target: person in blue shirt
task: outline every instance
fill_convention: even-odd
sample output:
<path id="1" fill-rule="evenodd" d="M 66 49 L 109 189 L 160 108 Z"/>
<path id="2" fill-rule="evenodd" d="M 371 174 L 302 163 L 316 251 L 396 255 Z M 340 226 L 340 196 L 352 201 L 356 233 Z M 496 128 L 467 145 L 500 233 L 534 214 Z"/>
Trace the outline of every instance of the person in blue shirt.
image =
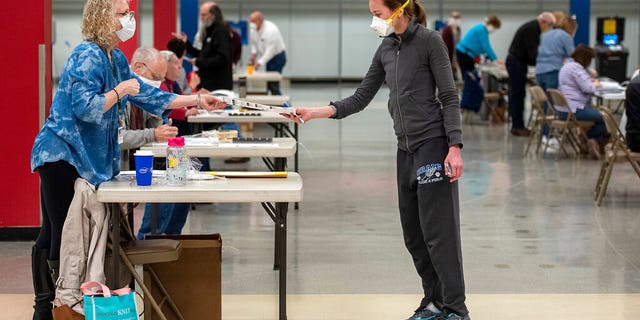
<path id="1" fill-rule="evenodd" d="M 536 75 L 536 80 L 539 86 L 546 90 L 550 88 L 558 89 L 558 75 L 565 59 L 569 57 L 575 49 L 573 41 L 573 35 L 577 28 L 577 24 L 574 18 L 554 13 L 557 23 L 556 28 L 541 35 L 540 44 L 538 48 L 538 55 L 536 59 L 535 71 Z"/>
<path id="2" fill-rule="evenodd" d="M 84 40 L 71 53 L 62 71 L 58 88 L 50 110 L 50 114 L 35 140 L 31 156 L 31 169 L 39 173 L 41 186 L 40 191 L 42 217 L 42 227 L 32 251 L 32 269 L 35 298 L 33 319 L 52 319 L 52 304 L 55 294 L 55 283 L 60 251 L 60 243 L 63 225 L 73 196 L 75 179 L 82 178 L 96 186 L 110 179 L 119 173 L 120 162 L 119 130 L 124 126 L 124 109 L 128 100 L 149 112 L 160 116 L 165 109 L 195 104 L 209 110 L 222 108 L 226 105 L 213 96 L 205 95 L 181 96 L 165 92 L 146 84 L 131 71 L 126 56 L 115 46 L 133 37 L 136 25 L 134 15 L 129 9 L 128 0 L 87 0 L 83 11 L 82 32 Z"/>
<path id="3" fill-rule="evenodd" d="M 557 23 L 555 28 L 541 35 L 535 67 L 536 80 L 539 86 L 546 92 L 547 89 L 558 89 L 559 83 L 559 72 L 565 61 L 575 50 L 573 39 L 574 34 L 577 29 L 577 23 L 575 18 L 567 17 L 560 12 L 553 12 Z M 549 130 L 547 125 L 543 129 L 543 142 L 546 142 Z M 545 113 L 548 107 L 546 103 L 542 106 Z M 553 139 L 551 144 L 557 144 L 557 140 Z"/>
<path id="4" fill-rule="evenodd" d="M 482 55 L 486 55 L 487 59 L 492 61 L 496 61 L 497 57 L 491 46 L 489 39 L 489 34 L 494 32 L 500 28 L 501 22 L 497 16 L 488 16 L 483 24 L 477 24 L 468 31 L 456 47 L 456 55 L 463 78 L 464 84 L 460 108 L 477 112 L 479 110 L 484 97 L 484 91 L 480 84 L 480 78 L 475 68 L 475 58 Z"/>

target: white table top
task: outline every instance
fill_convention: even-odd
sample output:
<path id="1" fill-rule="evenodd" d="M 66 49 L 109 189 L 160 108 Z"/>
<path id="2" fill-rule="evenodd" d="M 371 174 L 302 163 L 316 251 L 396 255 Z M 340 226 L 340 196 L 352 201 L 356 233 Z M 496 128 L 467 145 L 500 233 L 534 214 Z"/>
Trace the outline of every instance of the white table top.
<path id="1" fill-rule="evenodd" d="M 98 201 L 103 202 L 133 203 L 146 202 L 171 203 L 187 202 L 192 203 L 209 203 L 214 202 L 218 203 L 257 202 L 300 202 L 303 198 L 303 185 L 301 175 L 289 171 L 287 178 L 235 178 L 204 180 L 189 180 L 185 186 L 169 186 L 162 184 L 162 180 L 158 179 L 150 186 L 141 187 L 136 185 L 135 180 L 118 181 L 114 180 L 102 183 L 99 187 L 97 193 Z"/>
<path id="2" fill-rule="evenodd" d="M 240 116 L 238 115 L 230 116 L 229 113 L 239 113 L 239 110 L 220 110 L 187 117 L 187 121 L 191 123 L 225 123 L 229 122 L 246 123 L 288 123 L 292 121 L 275 112 L 247 111 L 249 113 L 256 113 L 261 115 L 259 116 Z"/>
<path id="3" fill-rule="evenodd" d="M 195 145 L 197 146 L 186 145 L 187 153 L 189 157 L 221 157 L 225 158 L 230 157 L 266 157 L 283 158 L 292 156 L 295 154 L 297 146 L 295 138 L 284 137 L 286 138 L 273 138 L 273 143 L 221 143 L 217 145 Z M 141 147 L 142 150 L 151 150 L 155 157 L 166 157 L 166 152 L 167 144 L 155 143 L 151 143 Z"/>
<path id="4" fill-rule="evenodd" d="M 597 90 L 595 94 L 595 96 L 600 98 L 604 100 L 625 100 L 626 98 L 625 92 L 613 93 L 599 93 Z"/>
<path id="5" fill-rule="evenodd" d="M 609 90 L 597 90 L 594 94 L 595 96 L 604 100 L 626 100 L 626 88 L 622 87 L 619 83 L 609 78 L 604 77 L 600 79 L 601 83 L 604 88 Z"/>
<path id="6" fill-rule="evenodd" d="M 233 74 L 233 81 L 238 81 L 241 76 L 247 77 L 247 81 L 281 81 L 283 77 L 279 72 L 273 71 L 254 71 L 252 75 L 248 75 L 245 70 L 242 72 Z"/>

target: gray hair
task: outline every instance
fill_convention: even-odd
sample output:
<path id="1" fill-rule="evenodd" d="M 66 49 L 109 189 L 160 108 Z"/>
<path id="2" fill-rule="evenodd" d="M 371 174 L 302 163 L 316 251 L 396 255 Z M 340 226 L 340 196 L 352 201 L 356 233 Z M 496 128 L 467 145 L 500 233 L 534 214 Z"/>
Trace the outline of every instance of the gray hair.
<path id="1" fill-rule="evenodd" d="M 159 52 L 162 56 L 166 61 L 166 62 L 170 62 L 171 58 L 174 57 L 177 59 L 178 59 L 174 52 L 167 50 L 163 50 Z"/>
<path id="2" fill-rule="evenodd" d="M 148 47 L 146 47 L 142 46 L 144 47 L 139 47 L 134 53 L 131 60 L 131 65 L 132 65 L 136 62 L 148 63 L 152 63 L 158 60 L 161 56 L 160 52 L 154 48 Z"/>
<path id="3" fill-rule="evenodd" d="M 547 11 L 543 12 L 537 17 L 538 20 L 542 20 L 549 24 L 555 25 L 557 22 L 555 16 L 550 12 L 545 12 Z"/>

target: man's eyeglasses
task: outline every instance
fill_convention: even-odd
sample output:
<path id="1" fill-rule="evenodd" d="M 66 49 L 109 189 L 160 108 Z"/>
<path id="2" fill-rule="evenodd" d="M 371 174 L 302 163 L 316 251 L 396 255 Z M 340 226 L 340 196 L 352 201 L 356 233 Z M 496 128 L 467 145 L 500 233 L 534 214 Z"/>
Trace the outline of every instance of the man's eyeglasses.
<path id="1" fill-rule="evenodd" d="M 149 67 L 144 63 L 142 63 L 143 67 L 144 65 L 150 73 L 153 78 L 152 80 L 156 81 L 160 81 L 164 80 L 164 76 L 161 76 L 157 74 Z"/>

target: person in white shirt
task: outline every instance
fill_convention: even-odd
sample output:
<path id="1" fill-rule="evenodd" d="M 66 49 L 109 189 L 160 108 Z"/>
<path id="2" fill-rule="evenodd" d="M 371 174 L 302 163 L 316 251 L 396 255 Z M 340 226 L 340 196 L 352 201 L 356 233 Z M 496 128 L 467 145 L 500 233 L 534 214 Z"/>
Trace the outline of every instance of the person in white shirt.
<path id="1" fill-rule="evenodd" d="M 254 11 L 250 16 L 251 30 L 250 40 L 251 46 L 251 56 L 250 63 L 254 65 L 254 70 L 258 70 L 262 66 L 266 66 L 266 71 L 276 71 L 281 73 L 286 61 L 285 45 L 280 31 L 276 25 L 272 22 L 264 19 L 262 13 L 258 11 Z M 281 95 L 279 82 L 268 82 L 267 86 L 272 95 Z"/>

